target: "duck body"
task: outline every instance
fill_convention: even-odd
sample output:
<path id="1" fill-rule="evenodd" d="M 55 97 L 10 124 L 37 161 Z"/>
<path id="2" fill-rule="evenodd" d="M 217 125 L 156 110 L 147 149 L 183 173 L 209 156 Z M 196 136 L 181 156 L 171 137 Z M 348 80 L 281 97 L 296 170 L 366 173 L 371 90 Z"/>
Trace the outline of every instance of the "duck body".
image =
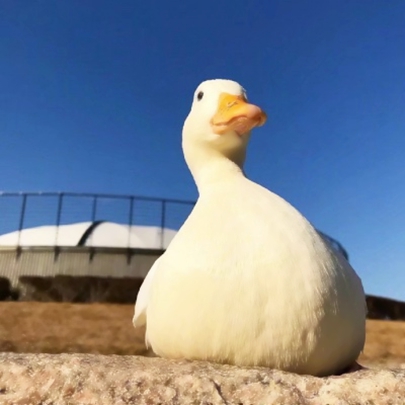
<path id="1" fill-rule="evenodd" d="M 239 177 L 230 181 L 218 182 L 201 195 L 193 211 L 161 259 L 151 291 L 151 298 L 147 313 L 147 338 L 155 353 L 163 357 L 207 360 L 244 366 L 265 366 L 304 374 L 325 375 L 340 371 L 356 359 L 364 344 L 364 335 L 358 333 L 358 319 L 364 317 L 365 309 L 361 282 L 345 259 L 336 255 L 323 241 L 314 228 L 289 204 L 278 196 L 243 177 Z"/>
<path id="2" fill-rule="evenodd" d="M 326 243 L 314 228 L 298 211 L 282 198 L 245 177 L 240 163 L 244 158 L 222 147 L 216 147 L 215 152 L 201 144 L 182 142 L 186 158 L 199 190 L 199 198 L 193 210 L 165 252 L 152 268 L 141 290 L 135 309 L 134 325 L 138 327 L 141 319 L 146 321 L 146 341 L 158 356 L 176 359 L 205 360 L 247 367 L 262 366 L 304 374 L 322 376 L 340 372 L 354 362 L 364 346 L 366 305 L 361 281 L 345 258 Z M 243 142 L 232 138 L 227 144 Z"/>

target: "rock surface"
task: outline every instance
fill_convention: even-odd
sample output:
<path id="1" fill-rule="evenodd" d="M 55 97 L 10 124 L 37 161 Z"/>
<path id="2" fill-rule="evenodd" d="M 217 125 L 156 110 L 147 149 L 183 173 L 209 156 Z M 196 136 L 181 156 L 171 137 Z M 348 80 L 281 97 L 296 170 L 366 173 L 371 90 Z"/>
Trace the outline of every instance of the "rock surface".
<path id="1" fill-rule="evenodd" d="M 0 357 L 0 404 L 29 405 L 50 404 L 54 405 L 71 404 L 101 405 L 148 404 L 243 404 L 322 405 L 365 404 L 392 405 L 405 403 L 405 370 L 363 370 L 339 376 L 324 378 L 297 375 L 263 368 L 247 369 L 201 362 L 171 361 L 161 359 L 130 356 L 115 356 L 64 354 L 59 355 L 2 353 Z"/>

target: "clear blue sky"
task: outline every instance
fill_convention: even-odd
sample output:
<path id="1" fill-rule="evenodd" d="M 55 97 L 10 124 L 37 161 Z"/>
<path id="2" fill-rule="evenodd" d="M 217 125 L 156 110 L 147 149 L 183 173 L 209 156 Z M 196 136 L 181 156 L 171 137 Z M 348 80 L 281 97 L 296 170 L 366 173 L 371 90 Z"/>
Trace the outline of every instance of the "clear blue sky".
<path id="1" fill-rule="evenodd" d="M 247 89 L 250 100 L 262 106 L 269 115 L 268 123 L 253 134 L 246 167 L 249 177 L 278 193 L 292 203 L 318 227 L 343 243 L 368 292 L 405 299 L 405 2 L 401 0 L 379 1 L 350 0 L 198 1 L 16 0 L 3 0 L 0 5 L 0 150 L 1 190 L 85 191 L 133 194 L 194 200 L 198 195 L 182 156 L 180 141 L 182 124 L 188 112 L 194 88 L 203 80 L 210 78 L 227 78 L 237 80 Z"/>

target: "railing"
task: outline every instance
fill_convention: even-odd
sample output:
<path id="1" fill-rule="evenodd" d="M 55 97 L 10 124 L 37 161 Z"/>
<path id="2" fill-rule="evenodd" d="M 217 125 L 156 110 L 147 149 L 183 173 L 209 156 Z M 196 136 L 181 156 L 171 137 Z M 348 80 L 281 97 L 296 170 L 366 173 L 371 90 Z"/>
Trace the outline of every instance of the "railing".
<path id="1" fill-rule="evenodd" d="M 170 199 L 163 199 L 129 195 L 96 194 L 90 193 L 52 192 L 0 192 L 0 235 L 15 231 L 19 232 L 16 246 L 19 246 L 21 233 L 24 229 L 47 225 L 55 226 L 55 239 L 54 244 L 58 245 L 58 229 L 62 225 L 84 222 L 108 221 L 130 226 L 151 226 L 158 227 L 163 235 L 163 229 L 178 230 L 191 211 L 195 202 Z"/>
<path id="2" fill-rule="evenodd" d="M 162 236 L 160 249 L 163 249 L 163 233 L 165 229 L 178 230 L 181 226 L 191 211 L 195 203 L 191 201 L 165 199 L 128 195 L 59 192 L 0 192 L 0 235 L 18 230 L 18 236 L 16 246 L 20 246 L 20 236 L 22 230 L 43 225 L 54 225 L 56 229 L 53 246 L 58 244 L 58 230 L 61 225 L 83 222 L 109 221 L 130 226 L 137 225 L 158 227 Z M 319 231 L 322 236 L 329 242 L 334 249 L 339 251 L 348 259 L 348 253 L 339 242 L 327 235 Z"/>

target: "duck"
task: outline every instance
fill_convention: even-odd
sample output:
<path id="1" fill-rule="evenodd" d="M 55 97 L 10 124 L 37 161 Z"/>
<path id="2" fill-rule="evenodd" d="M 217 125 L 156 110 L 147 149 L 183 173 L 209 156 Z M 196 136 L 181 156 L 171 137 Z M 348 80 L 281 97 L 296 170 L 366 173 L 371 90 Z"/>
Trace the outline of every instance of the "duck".
<path id="1" fill-rule="evenodd" d="M 183 125 L 182 147 L 185 160 L 198 189 L 198 199 L 192 211 L 167 248 L 150 269 L 138 293 L 133 320 L 135 328 L 146 326 L 145 342 L 157 356 L 169 359 L 199 360 L 245 367 L 266 367 L 295 373 L 322 376 L 337 374 L 356 365 L 356 360 L 363 349 L 365 340 L 366 302 L 361 280 L 344 256 L 333 248 L 298 210 L 280 196 L 247 178 L 243 168 L 249 139 L 254 128 L 264 125 L 267 119 L 266 113 L 259 107 L 249 102 L 244 88 L 233 80 L 215 79 L 202 82 L 195 91 L 190 111 Z"/>

